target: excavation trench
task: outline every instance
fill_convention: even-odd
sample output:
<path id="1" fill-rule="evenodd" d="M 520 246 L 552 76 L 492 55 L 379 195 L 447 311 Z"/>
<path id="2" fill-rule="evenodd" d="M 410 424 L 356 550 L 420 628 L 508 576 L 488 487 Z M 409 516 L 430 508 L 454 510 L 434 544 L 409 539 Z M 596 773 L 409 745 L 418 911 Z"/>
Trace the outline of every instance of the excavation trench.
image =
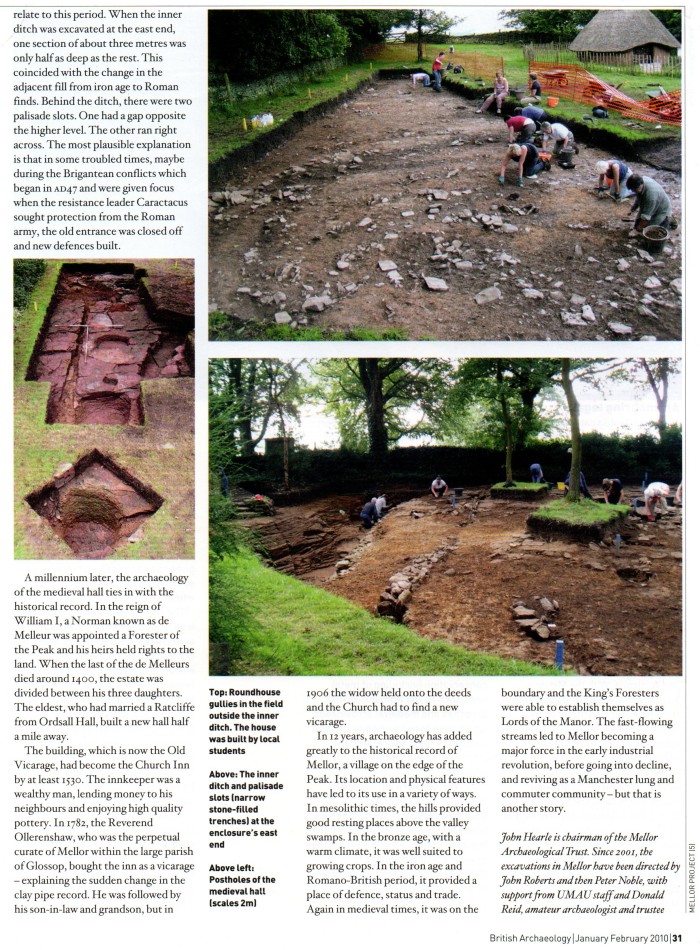
<path id="1" fill-rule="evenodd" d="M 112 554 L 117 547 L 129 541 L 135 543 L 141 538 L 143 525 L 162 505 L 164 499 L 106 456 L 95 450 L 74 463 L 62 466 L 48 483 L 29 495 L 25 499 L 35 512 L 48 523 L 57 536 L 67 544 L 76 556 L 89 559 L 99 559 Z"/>
<path id="2" fill-rule="evenodd" d="M 345 597 L 372 613 L 397 618 L 423 636 L 446 640 L 474 651 L 548 665 L 554 664 L 556 638 L 564 639 L 566 665 L 582 675 L 678 675 L 681 671 L 681 511 L 673 508 L 656 525 L 632 516 L 621 530 L 621 545 L 618 550 L 613 539 L 538 538 L 527 529 L 527 518 L 539 502 L 492 499 L 487 488 L 465 490 L 462 499 L 437 501 L 424 493 L 406 490 L 403 496 L 386 491 L 391 508 L 385 519 L 367 533 L 357 519 L 363 496 L 336 494 L 278 509 L 274 515 L 248 519 L 273 567 Z M 517 603 L 531 607 L 542 598 L 557 603 L 556 624 L 549 641 L 534 639 L 513 617 Z M 390 606 L 390 598 L 401 601 L 399 611 Z M 408 580 L 410 596 L 404 594 Z"/>
<path id="3" fill-rule="evenodd" d="M 175 378 L 193 375 L 193 357 L 189 335 L 193 325 L 191 314 L 160 313 L 153 303 L 141 272 L 133 264 L 121 263 L 93 265 L 83 263 L 63 265 L 26 374 L 26 380 L 51 382 L 46 414 L 46 423 L 117 425 L 139 426 L 144 423 L 141 383 L 144 379 Z"/>

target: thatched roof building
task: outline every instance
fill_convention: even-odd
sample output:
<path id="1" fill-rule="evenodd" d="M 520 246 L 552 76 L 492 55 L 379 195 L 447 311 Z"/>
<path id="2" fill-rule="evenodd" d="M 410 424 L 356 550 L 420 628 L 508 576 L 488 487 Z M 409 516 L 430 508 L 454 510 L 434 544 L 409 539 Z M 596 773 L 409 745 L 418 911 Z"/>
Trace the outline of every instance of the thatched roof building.
<path id="1" fill-rule="evenodd" d="M 650 10 L 640 9 L 618 9 L 614 10 L 600 10 L 578 34 L 569 47 L 573 51 L 577 52 L 580 59 L 625 63 L 668 63 L 669 56 L 682 45 Z"/>

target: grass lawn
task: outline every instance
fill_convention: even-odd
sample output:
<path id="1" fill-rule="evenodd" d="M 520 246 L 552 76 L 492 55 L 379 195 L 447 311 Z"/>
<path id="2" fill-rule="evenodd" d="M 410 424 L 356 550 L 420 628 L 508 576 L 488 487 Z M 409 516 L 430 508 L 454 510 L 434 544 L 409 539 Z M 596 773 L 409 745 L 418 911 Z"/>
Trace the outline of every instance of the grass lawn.
<path id="1" fill-rule="evenodd" d="M 547 487 L 547 483 L 523 482 L 517 482 L 517 481 L 510 484 L 503 482 L 497 483 L 491 486 L 492 489 L 502 490 L 525 491 L 529 491 L 536 493 Z"/>
<path id="2" fill-rule="evenodd" d="M 211 573 L 210 622 L 212 638 L 230 647 L 229 674 L 237 675 L 558 675 L 557 670 L 467 651 L 455 645 L 421 637 L 410 629 L 373 616 L 346 600 L 266 567 L 252 553 L 246 552 L 213 564 Z"/>
<path id="3" fill-rule="evenodd" d="M 612 522 L 629 513 L 630 507 L 626 505 L 601 504 L 587 499 L 581 499 L 578 503 L 570 502 L 565 499 L 557 499 L 542 506 L 534 512 L 535 517 L 543 518 L 553 521 L 557 521 L 573 525 L 605 525 Z"/>

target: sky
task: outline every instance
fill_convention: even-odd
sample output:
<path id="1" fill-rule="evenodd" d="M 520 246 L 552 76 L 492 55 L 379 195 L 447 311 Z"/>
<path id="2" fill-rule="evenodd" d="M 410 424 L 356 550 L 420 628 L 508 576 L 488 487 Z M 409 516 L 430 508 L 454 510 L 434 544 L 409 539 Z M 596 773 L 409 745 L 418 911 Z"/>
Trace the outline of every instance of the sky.
<path id="1" fill-rule="evenodd" d="M 461 21 L 452 29 L 455 35 L 470 33 L 481 33 L 496 32 L 505 28 L 504 22 L 498 19 L 498 13 L 505 8 L 499 7 L 451 5 L 435 5 L 437 9 L 448 13 L 451 18 Z"/>

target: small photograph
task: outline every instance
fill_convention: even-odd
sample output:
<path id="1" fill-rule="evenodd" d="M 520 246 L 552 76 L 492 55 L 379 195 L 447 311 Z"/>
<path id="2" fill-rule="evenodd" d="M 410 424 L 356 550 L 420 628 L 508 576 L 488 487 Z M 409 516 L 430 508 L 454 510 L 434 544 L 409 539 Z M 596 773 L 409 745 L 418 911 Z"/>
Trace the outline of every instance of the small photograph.
<path id="1" fill-rule="evenodd" d="M 14 264 L 15 350 L 15 557 L 35 559 L 88 558 L 192 558 L 194 554 L 194 268 L 192 260 L 81 261 L 15 260 Z"/>
<path id="2" fill-rule="evenodd" d="M 210 10 L 209 15 L 209 333 L 212 340 L 453 340 L 676 341 L 682 339 L 682 13 L 681 9 L 506 10 L 490 7 L 453 7 L 446 10 Z"/>
<path id="3" fill-rule="evenodd" d="M 671 358 L 553 359 L 335 359 L 285 361 L 255 359 L 210 361 L 210 670 L 213 675 L 497 675 L 674 676 L 682 673 L 682 385 L 680 361 Z"/>

